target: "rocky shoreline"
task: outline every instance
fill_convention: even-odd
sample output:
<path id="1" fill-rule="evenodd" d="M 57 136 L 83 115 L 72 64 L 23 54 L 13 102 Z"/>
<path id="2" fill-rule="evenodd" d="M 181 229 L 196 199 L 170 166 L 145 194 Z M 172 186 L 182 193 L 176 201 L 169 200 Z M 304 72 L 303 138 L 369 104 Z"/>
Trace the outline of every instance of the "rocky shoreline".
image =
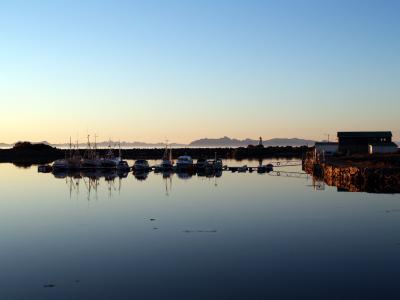
<path id="1" fill-rule="evenodd" d="M 336 186 L 339 191 L 359 192 L 382 193 L 400 193 L 400 155 L 395 154 L 391 155 L 386 155 L 370 157 L 365 157 L 363 161 L 359 156 L 352 160 L 348 158 L 338 158 L 328 159 L 322 163 L 317 163 L 311 158 L 307 158 L 303 160 L 303 170 L 312 175 L 317 179 L 322 180 L 329 186 Z"/>

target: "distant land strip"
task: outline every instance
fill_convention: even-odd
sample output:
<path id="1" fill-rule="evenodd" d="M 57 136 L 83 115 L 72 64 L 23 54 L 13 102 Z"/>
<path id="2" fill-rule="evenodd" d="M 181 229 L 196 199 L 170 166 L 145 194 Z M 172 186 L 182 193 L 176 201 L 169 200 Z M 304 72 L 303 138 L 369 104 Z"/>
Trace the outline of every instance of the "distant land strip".
<path id="1" fill-rule="evenodd" d="M 204 138 L 193 141 L 187 144 L 170 142 L 168 145 L 173 148 L 215 148 L 213 147 L 227 148 L 246 147 L 249 145 L 258 145 L 259 141 L 258 139 L 237 139 L 224 136 L 220 138 Z M 267 147 L 270 146 L 291 146 L 295 147 L 306 146 L 314 146 L 315 142 L 314 140 L 295 138 L 271 138 L 273 139 L 264 140 L 263 145 Z M 124 141 L 119 142 L 117 141 L 102 141 L 97 143 L 98 148 L 108 147 L 109 145 L 114 146 L 120 144 L 122 148 L 150 148 L 165 147 L 165 143 L 160 142 L 156 143 L 149 143 L 137 141 L 132 142 Z M 44 144 L 59 148 L 65 148 L 69 147 L 69 143 L 50 143 L 46 141 L 39 141 L 31 144 Z M 15 144 L 3 143 L 0 142 L 0 147 L 5 148 L 11 148 Z M 85 148 L 88 143 L 79 143 L 79 148 Z"/>

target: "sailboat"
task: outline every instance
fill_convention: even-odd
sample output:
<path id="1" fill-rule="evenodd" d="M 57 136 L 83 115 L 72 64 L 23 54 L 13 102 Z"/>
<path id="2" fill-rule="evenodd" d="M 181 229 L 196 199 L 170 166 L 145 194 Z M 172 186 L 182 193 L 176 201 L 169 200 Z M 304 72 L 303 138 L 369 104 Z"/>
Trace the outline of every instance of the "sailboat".
<path id="1" fill-rule="evenodd" d="M 73 152 L 72 148 L 72 142 L 70 137 L 70 156 L 68 160 L 68 168 L 71 170 L 77 170 L 81 168 L 81 158 L 79 150 L 79 145 L 77 140 L 76 142 L 76 147 L 75 147 Z"/>
<path id="2" fill-rule="evenodd" d="M 121 145 L 119 141 L 119 155 L 118 160 L 119 158 L 118 165 L 117 163 L 116 167 L 119 173 L 125 172 L 130 170 L 129 164 L 124 160 L 122 160 L 122 156 Z"/>
<path id="3" fill-rule="evenodd" d="M 168 146 L 166 143 L 165 149 L 161 163 L 157 168 L 161 170 L 172 170 L 173 168 L 172 154 L 172 150 L 168 151 Z"/>
<path id="4" fill-rule="evenodd" d="M 97 155 L 96 150 L 96 139 L 93 148 L 91 146 L 90 141 L 90 137 L 89 135 L 87 136 L 88 142 L 87 149 L 82 160 L 82 166 L 83 168 L 94 169 L 101 167 L 100 160 Z"/>

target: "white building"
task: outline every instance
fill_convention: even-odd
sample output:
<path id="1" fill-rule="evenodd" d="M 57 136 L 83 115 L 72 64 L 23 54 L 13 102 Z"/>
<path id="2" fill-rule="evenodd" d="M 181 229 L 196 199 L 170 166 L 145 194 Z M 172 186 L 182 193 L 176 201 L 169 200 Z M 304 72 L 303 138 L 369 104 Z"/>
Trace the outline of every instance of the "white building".
<path id="1" fill-rule="evenodd" d="M 338 152 L 338 148 L 339 146 L 337 142 L 316 142 L 315 145 L 315 155 L 324 156 L 330 156 Z"/>
<path id="2" fill-rule="evenodd" d="M 369 154 L 373 154 L 380 153 L 382 154 L 387 153 L 395 153 L 399 151 L 399 149 L 396 144 L 392 142 L 393 143 L 385 144 L 369 144 L 368 146 L 368 150 Z"/>

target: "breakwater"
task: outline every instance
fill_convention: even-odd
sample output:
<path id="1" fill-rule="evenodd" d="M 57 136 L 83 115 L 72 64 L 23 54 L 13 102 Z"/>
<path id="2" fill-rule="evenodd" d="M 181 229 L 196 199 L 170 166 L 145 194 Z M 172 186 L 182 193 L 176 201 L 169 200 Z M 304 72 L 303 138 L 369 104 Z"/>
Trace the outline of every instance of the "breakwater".
<path id="1" fill-rule="evenodd" d="M 322 162 L 317 162 L 313 157 L 308 157 L 303 160 L 303 170 L 308 173 L 313 175 L 317 179 L 322 180 L 328 185 L 337 187 L 339 191 L 380 193 L 400 193 L 400 156 L 396 154 L 394 155 L 371 156 L 348 158 L 329 158 Z"/>
<path id="2" fill-rule="evenodd" d="M 201 158 L 210 159 L 217 157 L 223 159 L 235 159 L 239 160 L 244 159 L 282 158 L 297 158 L 301 159 L 309 149 L 306 145 L 303 147 L 252 147 L 247 148 L 243 147 L 237 148 L 176 148 L 172 149 L 172 155 L 174 159 L 182 155 L 189 155 L 195 159 Z M 56 148 L 43 144 L 38 144 L 22 143 L 10 149 L 0 149 L 0 162 L 8 162 L 18 164 L 16 165 L 43 164 L 50 163 L 55 160 L 68 156 L 69 150 Z M 121 154 L 124 159 L 161 159 L 164 153 L 165 149 L 160 148 L 142 149 L 136 148 L 134 149 L 122 149 Z M 97 152 L 99 156 L 105 155 L 108 149 L 98 149 Z M 85 150 L 81 149 L 82 156 Z"/>

